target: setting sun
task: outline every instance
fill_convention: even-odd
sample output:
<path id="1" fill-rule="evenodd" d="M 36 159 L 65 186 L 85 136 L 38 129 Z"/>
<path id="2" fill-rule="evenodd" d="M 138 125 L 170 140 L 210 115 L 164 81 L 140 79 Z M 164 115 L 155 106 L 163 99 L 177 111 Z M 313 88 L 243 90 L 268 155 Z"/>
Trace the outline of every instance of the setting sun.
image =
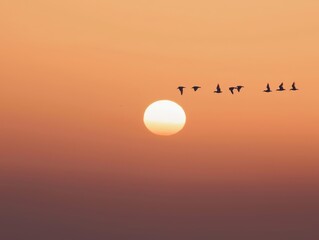
<path id="1" fill-rule="evenodd" d="M 144 122 L 146 127 L 153 133 L 159 135 L 171 135 L 175 134 L 181 130 L 182 130 L 185 124 L 186 120 L 186 116 L 183 108 L 176 103 L 172 101 L 166 100 L 161 100 L 153 103 L 145 110 L 144 117 Z"/>

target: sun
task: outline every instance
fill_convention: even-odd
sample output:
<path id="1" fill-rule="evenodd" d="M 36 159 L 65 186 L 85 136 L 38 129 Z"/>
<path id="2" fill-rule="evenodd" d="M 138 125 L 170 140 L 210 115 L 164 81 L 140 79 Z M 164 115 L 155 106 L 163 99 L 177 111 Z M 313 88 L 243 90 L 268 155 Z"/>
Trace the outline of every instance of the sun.
<path id="1" fill-rule="evenodd" d="M 181 130 L 182 130 L 186 122 L 186 115 L 182 107 L 176 103 L 172 101 L 168 100 L 160 100 L 153 103 L 146 108 L 144 115 L 144 123 L 148 130 L 155 134 L 167 136 L 175 134 Z"/>

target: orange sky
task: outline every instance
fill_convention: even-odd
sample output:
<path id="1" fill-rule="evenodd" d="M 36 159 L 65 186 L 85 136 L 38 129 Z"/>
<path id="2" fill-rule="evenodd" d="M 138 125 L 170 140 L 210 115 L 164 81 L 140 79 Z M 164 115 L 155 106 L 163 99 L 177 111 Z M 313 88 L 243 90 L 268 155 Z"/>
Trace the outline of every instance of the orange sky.
<path id="1" fill-rule="evenodd" d="M 39 1 L 4 0 L 0 2 L 0 177 L 3 198 L 0 202 L 0 222 L 6 223 L 3 239 L 50 239 L 113 239 L 228 239 L 295 239 L 314 239 L 319 233 L 315 226 L 319 215 L 319 170 L 319 110 L 319 65 L 319 2 L 314 0 L 222 1 L 182 1 L 178 0 L 146 1 L 111 0 L 79 1 L 71 0 Z M 143 125 L 143 112 L 149 104 L 160 99 L 174 100 L 183 107 L 187 116 L 186 127 L 179 133 L 171 137 L 162 137 L 151 134 Z M 268 81 L 274 89 L 283 81 L 288 89 L 294 80 L 301 91 L 266 94 L 262 92 Z M 175 88 L 180 84 L 190 88 L 194 83 L 203 87 L 195 94 L 187 89 L 182 97 Z M 245 85 L 242 93 L 231 96 L 226 90 L 230 85 Z M 226 94 L 212 94 L 218 82 Z"/>

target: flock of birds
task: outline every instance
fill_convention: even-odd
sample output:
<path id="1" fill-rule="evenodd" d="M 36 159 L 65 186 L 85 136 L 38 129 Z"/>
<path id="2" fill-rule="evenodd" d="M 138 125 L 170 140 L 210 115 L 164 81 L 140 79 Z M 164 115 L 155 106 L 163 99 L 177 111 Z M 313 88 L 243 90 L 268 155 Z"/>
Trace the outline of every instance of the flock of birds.
<path id="1" fill-rule="evenodd" d="M 244 86 L 239 85 L 235 87 L 229 87 L 229 92 L 230 90 L 231 94 L 234 94 L 234 92 L 236 89 L 239 93 Z M 275 90 L 278 91 L 283 91 L 287 90 L 284 88 L 284 83 L 281 83 L 277 89 Z M 269 83 L 268 83 L 265 90 L 262 91 L 267 93 L 271 92 L 273 92 L 272 91 L 270 87 Z M 222 91 L 220 85 L 218 84 L 214 93 L 222 93 Z M 183 95 L 185 87 L 183 86 L 179 86 L 177 89 L 179 90 L 181 95 Z M 295 91 L 300 90 L 296 88 L 295 83 L 294 81 L 290 89 L 291 91 Z M 195 92 L 202 87 L 198 86 L 193 86 L 192 88 Z"/>

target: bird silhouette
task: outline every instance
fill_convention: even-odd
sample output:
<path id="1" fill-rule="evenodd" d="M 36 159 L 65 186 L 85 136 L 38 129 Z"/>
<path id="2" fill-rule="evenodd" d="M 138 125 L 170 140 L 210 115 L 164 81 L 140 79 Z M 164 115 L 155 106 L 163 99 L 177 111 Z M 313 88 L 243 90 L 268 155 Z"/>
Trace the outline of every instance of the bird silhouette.
<path id="1" fill-rule="evenodd" d="M 186 87 L 182 86 L 179 86 L 177 89 L 179 90 L 181 95 L 183 95 L 183 89 Z"/>
<path id="2" fill-rule="evenodd" d="M 267 89 L 264 90 L 264 92 L 272 92 L 270 88 L 269 82 L 266 87 Z"/>
<path id="3" fill-rule="evenodd" d="M 196 91 L 200 88 L 202 87 L 199 86 L 194 86 L 192 87 L 194 91 Z"/>
<path id="4" fill-rule="evenodd" d="M 219 84 L 218 84 L 215 91 L 213 92 L 216 93 L 222 93 L 221 89 Z"/>
<path id="5" fill-rule="evenodd" d="M 292 87 L 290 90 L 293 91 L 300 90 L 296 88 L 295 83 L 296 82 L 293 82 Z"/>
<path id="6" fill-rule="evenodd" d="M 229 87 L 230 92 L 233 94 L 234 94 L 234 89 L 237 87 Z"/>
<path id="7" fill-rule="evenodd" d="M 239 85 L 239 86 L 236 87 L 236 88 L 239 93 L 244 86 Z"/>
<path id="8" fill-rule="evenodd" d="M 280 84 L 278 89 L 275 90 L 277 91 L 284 91 L 285 90 L 283 86 L 283 83 Z"/>

